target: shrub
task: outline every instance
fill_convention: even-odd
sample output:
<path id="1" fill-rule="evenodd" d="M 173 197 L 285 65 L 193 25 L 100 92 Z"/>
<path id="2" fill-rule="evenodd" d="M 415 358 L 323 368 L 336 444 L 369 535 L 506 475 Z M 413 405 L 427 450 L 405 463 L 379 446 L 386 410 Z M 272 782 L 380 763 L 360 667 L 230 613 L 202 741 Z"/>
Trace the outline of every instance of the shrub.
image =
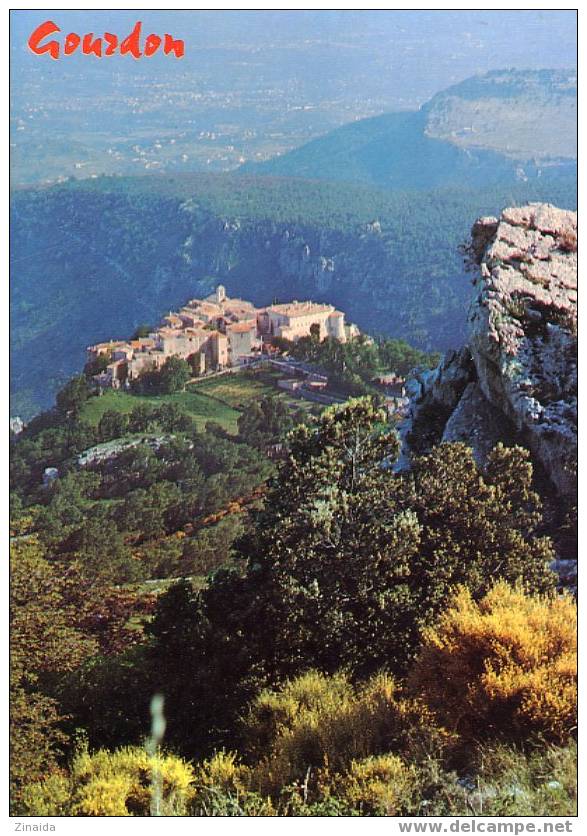
<path id="1" fill-rule="evenodd" d="M 63 816 L 71 814 L 70 781 L 68 775 L 62 772 L 53 772 L 41 781 L 30 784 L 24 787 L 18 813 L 33 816 Z"/>
<path id="2" fill-rule="evenodd" d="M 564 252 L 572 253 L 577 252 L 577 246 L 578 242 L 576 229 L 564 229 L 558 232 L 556 239 L 558 247 Z"/>
<path id="3" fill-rule="evenodd" d="M 577 753 L 575 743 L 563 748 L 551 746 L 526 754 L 513 748 L 497 744 L 486 745 L 480 748 L 474 757 L 478 765 L 473 789 L 469 794 L 469 808 L 475 814 L 492 816 L 516 815 L 547 816 L 576 815 L 577 789 Z"/>
<path id="4" fill-rule="evenodd" d="M 353 760 L 347 773 L 335 783 L 337 794 L 352 808 L 358 809 L 362 815 L 399 815 L 410 796 L 414 778 L 414 770 L 404 764 L 400 758 L 392 754 L 386 754 L 366 758 L 358 761 Z"/>
<path id="5" fill-rule="evenodd" d="M 310 803 L 305 802 L 299 793 L 294 793 L 280 804 L 277 815 L 283 816 L 302 817 L 355 817 L 361 815 L 359 811 L 352 808 L 342 799 L 332 796 Z"/>
<path id="6" fill-rule="evenodd" d="M 228 816 L 232 817 L 241 816 L 253 817 L 266 816 L 275 816 L 276 812 L 270 800 L 248 789 L 250 771 L 248 767 L 239 762 L 237 754 L 233 752 L 219 751 L 196 767 L 194 784 L 195 796 L 191 811 L 193 816 Z"/>
<path id="7" fill-rule="evenodd" d="M 424 631 L 424 646 L 410 676 L 411 689 L 429 705 L 442 723 L 466 740 L 497 736 L 523 741 L 533 734 L 552 742 L 566 742 L 575 727 L 576 699 L 576 607 L 569 595 L 530 596 L 502 581 L 496 584 L 479 603 L 474 602 L 469 591 L 461 586 L 452 603 L 435 626 Z"/>
<path id="8" fill-rule="evenodd" d="M 477 815 L 492 816 L 517 815 L 532 816 L 576 815 L 577 785 L 576 752 L 575 743 L 565 747 L 550 746 L 525 753 L 513 747 L 491 742 L 469 751 L 466 768 L 460 777 L 456 772 L 447 770 L 439 760 L 432 758 L 418 764 L 414 774 L 413 793 L 403 815 L 426 816 L 466 816 Z"/>
<path id="9" fill-rule="evenodd" d="M 245 720 L 245 731 L 249 754 L 259 759 L 251 773 L 251 786 L 263 794 L 277 795 L 282 788 L 289 786 L 303 787 L 304 795 L 313 799 L 331 795 L 334 776 L 346 773 L 352 762 L 414 746 L 413 736 L 424 736 L 430 721 L 430 712 L 415 701 L 399 699 L 395 682 L 386 674 L 376 675 L 364 685 L 355 688 L 342 673 L 330 677 L 311 671 L 285 684 L 280 691 L 263 691 L 254 702 Z"/>
<path id="10" fill-rule="evenodd" d="M 245 721 L 245 731 L 249 752 L 260 759 L 253 771 L 252 784 L 263 793 L 277 794 L 282 788 L 297 781 L 303 781 L 308 771 L 323 768 L 327 762 L 336 769 L 342 754 L 333 733 L 332 720 L 336 714 L 347 717 L 354 702 L 354 694 L 352 686 L 344 675 L 340 674 L 330 677 L 312 671 L 285 684 L 280 691 L 264 690 L 254 702 Z M 352 734 L 350 723 L 346 734 Z"/>
<path id="11" fill-rule="evenodd" d="M 195 783 L 197 788 L 205 788 L 216 787 L 228 792 L 238 792 L 244 790 L 244 780 L 248 771 L 247 767 L 238 763 L 236 753 L 220 751 L 211 758 L 204 761 L 196 770 Z"/>
<path id="12" fill-rule="evenodd" d="M 163 789 L 161 811 L 162 815 L 184 815 L 193 794 L 194 773 L 191 765 L 172 755 L 149 756 L 142 748 L 128 747 L 112 752 L 101 750 L 93 754 L 83 751 L 75 757 L 68 775 L 54 775 L 25 789 L 23 811 L 29 815 L 118 816 L 149 816 L 151 803 L 151 784 L 154 768 L 160 772 Z"/>
<path id="13" fill-rule="evenodd" d="M 465 783 L 454 770 L 450 770 L 443 761 L 435 757 L 431 757 L 420 761 L 415 768 L 411 798 L 403 811 L 403 815 L 420 816 L 443 816 L 470 815 L 471 811 L 468 801 L 468 791 Z"/>
<path id="14" fill-rule="evenodd" d="M 210 788 L 204 796 L 198 795 L 192 808 L 191 815 L 199 817 L 269 817 L 280 815 L 273 806 L 270 799 L 264 798 L 253 792 L 240 793 L 236 794 L 224 791 L 218 788 Z"/>

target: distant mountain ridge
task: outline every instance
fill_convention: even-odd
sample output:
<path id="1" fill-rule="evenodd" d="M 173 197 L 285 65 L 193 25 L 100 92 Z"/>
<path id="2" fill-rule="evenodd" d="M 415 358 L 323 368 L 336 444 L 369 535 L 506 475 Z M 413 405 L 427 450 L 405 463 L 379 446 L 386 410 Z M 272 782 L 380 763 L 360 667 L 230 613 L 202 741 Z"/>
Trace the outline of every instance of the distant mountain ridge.
<path id="1" fill-rule="evenodd" d="M 419 110 L 391 113 L 351 123 L 288 153 L 259 164 L 244 164 L 241 172 L 362 182 L 388 189 L 426 189 L 458 185 L 474 187 L 512 180 L 526 180 L 548 175 L 573 175 L 576 170 L 577 141 L 576 72 L 572 70 L 502 70 L 468 79 L 437 94 Z"/>
<path id="2" fill-rule="evenodd" d="M 542 70 L 538 71 L 497 71 L 468 79 L 436 95 L 421 109 L 426 116 L 426 136 L 443 140 L 462 148 L 493 150 L 515 160 L 530 160 L 547 165 L 556 160 L 574 160 L 577 156 L 577 79 L 575 71 Z"/>

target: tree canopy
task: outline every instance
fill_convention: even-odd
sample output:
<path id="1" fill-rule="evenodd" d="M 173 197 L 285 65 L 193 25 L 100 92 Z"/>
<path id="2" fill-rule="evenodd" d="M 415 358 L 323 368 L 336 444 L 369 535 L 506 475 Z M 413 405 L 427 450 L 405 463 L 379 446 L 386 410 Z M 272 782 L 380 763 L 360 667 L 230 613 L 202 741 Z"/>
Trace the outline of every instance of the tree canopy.
<path id="1" fill-rule="evenodd" d="M 289 453 L 270 485 L 262 509 L 253 513 L 253 526 L 237 545 L 244 569 L 218 572 L 205 589 L 195 595 L 185 584 L 163 597 L 151 628 L 159 675 L 170 693 L 170 731 L 197 749 L 202 743 L 193 707 L 204 710 L 213 741 L 220 742 L 242 704 L 262 682 L 274 682 L 312 667 L 330 673 L 342 668 L 361 678 L 383 667 L 402 674 L 417 650 L 421 630 L 440 613 L 456 584 L 467 584 L 476 600 L 496 578 L 523 583 L 530 592 L 543 592 L 553 588 L 554 576 L 548 567 L 554 555 L 548 539 L 539 536 L 540 502 L 531 489 L 531 468 L 525 450 L 496 447 L 485 469 L 480 469 L 465 444 L 443 444 L 429 456 L 417 460 L 412 474 L 396 474 L 391 466 L 400 448 L 395 434 L 384 427 L 384 414 L 366 397 L 326 410 L 313 426 L 299 425 L 289 436 Z M 189 658 L 191 702 L 184 701 L 186 662 Z"/>

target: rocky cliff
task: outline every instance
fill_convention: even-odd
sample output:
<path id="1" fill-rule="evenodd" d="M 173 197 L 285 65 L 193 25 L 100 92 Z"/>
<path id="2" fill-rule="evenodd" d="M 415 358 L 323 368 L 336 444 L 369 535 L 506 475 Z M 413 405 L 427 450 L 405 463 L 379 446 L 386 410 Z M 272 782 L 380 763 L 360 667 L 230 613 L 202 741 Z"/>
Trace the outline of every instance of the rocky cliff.
<path id="1" fill-rule="evenodd" d="M 577 425 L 577 369 L 576 346 L 577 303 L 577 218 L 574 212 L 562 210 L 548 204 L 530 204 L 525 207 L 504 209 L 500 217 L 482 217 L 474 224 L 467 255 L 476 275 L 474 281 L 476 291 L 468 316 L 469 335 L 467 343 L 460 351 L 447 354 L 438 368 L 411 381 L 411 413 L 406 432 L 409 448 L 419 451 L 440 440 L 463 440 L 469 443 L 480 461 L 497 441 L 520 442 L 530 449 L 536 462 L 541 465 L 560 496 L 572 497 L 576 490 Z"/>

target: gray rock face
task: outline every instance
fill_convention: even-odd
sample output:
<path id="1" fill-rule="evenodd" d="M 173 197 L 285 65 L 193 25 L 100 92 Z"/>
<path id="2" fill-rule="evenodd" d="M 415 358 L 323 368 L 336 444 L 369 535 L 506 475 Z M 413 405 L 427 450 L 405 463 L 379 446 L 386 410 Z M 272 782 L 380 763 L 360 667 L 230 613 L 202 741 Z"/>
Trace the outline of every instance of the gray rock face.
<path id="1" fill-rule="evenodd" d="M 452 410 L 456 407 L 466 386 L 474 376 L 474 368 L 469 350 L 465 347 L 459 351 L 451 351 L 446 354 L 436 369 L 431 372 L 425 372 L 420 376 L 421 386 L 420 391 L 425 400 L 431 401 L 441 408 Z"/>
<path id="2" fill-rule="evenodd" d="M 499 441 L 512 444 L 516 442 L 515 434 L 511 423 L 500 410 L 491 404 L 484 396 L 478 381 L 468 384 L 455 409 L 446 423 L 441 441 L 454 442 L 461 441 L 466 443 L 472 448 L 474 456 L 478 463 L 483 463 L 489 453 Z"/>
<path id="3" fill-rule="evenodd" d="M 419 372 L 407 382 L 407 394 L 411 400 L 407 418 L 398 429 L 402 440 L 402 454 L 399 461 L 400 470 L 408 466 L 411 454 L 425 452 L 432 446 L 442 440 L 442 436 L 449 417 L 456 409 L 468 385 L 476 380 L 476 372 L 469 349 L 465 346 L 460 350 L 447 353 L 435 370 Z"/>
<path id="4" fill-rule="evenodd" d="M 524 207 L 505 209 L 500 218 L 480 218 L 473 226 L 469 256 L 478 269 L 477 293 L 470 310 L 468 346 L 460 352 L 448 355 L 434 372 L 412 384 L 411 429 L 417 439 L 419 426 L 432 415 L 438 415 L 435 440 L 466 440 L 481 460 L 497 440 L 519 440 L 528 446 L 562 496 L 571 496 L 576 489 L 577 421 L 577 371 L 576 346 L 577 300 L 577 214 L 545 204 L 530 204 Z"/>
<path id="5" fill-rule="evenodd" d="M 577 214 L 540 203 L 524 207 L 505 209 L 480 257 L 479 291 L 470 311 L 468 344 L 475 364 L 480 386 L 486 398 L 510 418 L 561 494 L 568 495 L 575 491 L 577 442 L 577 372 L 576 349 L 577 299 Z M 473 245 L 482 230 L 473 228 Z"/>

